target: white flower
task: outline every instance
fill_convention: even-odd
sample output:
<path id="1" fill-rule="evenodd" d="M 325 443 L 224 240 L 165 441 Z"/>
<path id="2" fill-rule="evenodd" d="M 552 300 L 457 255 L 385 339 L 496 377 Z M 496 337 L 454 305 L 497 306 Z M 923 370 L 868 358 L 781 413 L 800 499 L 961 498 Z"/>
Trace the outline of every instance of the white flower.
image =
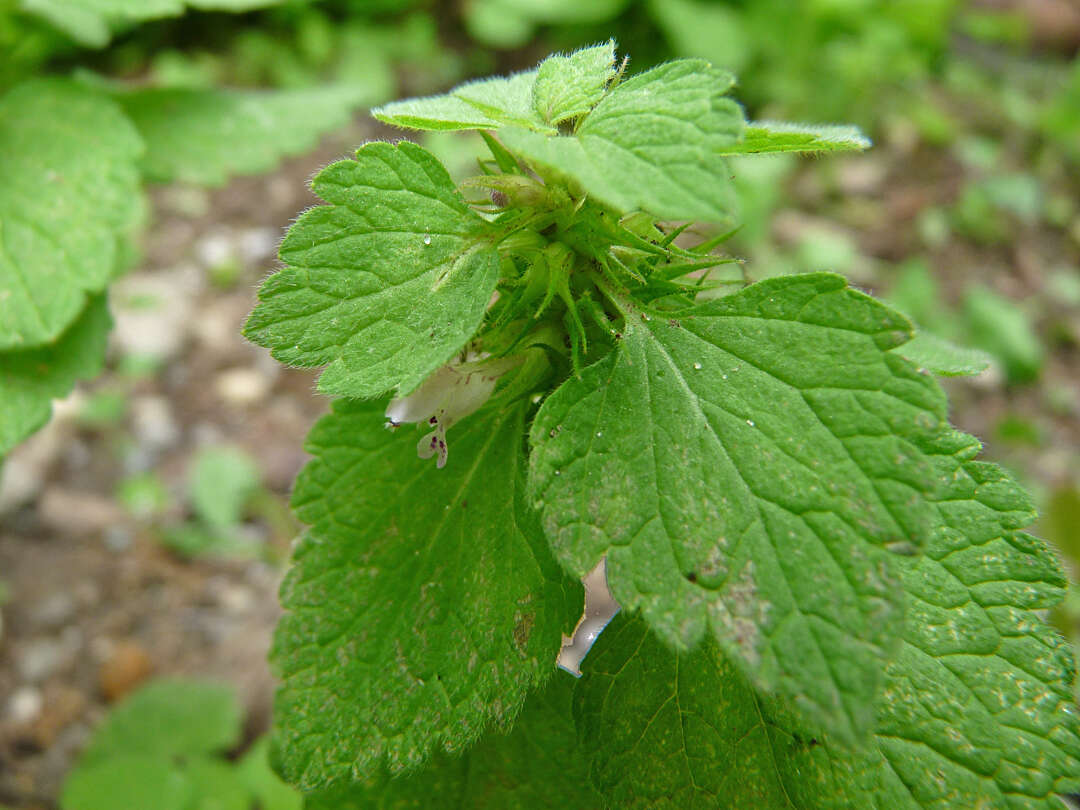
<path id="1" fill-rule="evenodd" d="M 392 399 L 387 408 L 386 417 L 390 428 L 406 423 L 426 423 L 434 428 L 418 441 L 417 451 L 420 458 L 425 459 L 437 456 L 437 467 L 441 469 L 446 463 L 448 451 L 446 433 L 451 425 L 479 409 L 491 396 L 499 378 L 517 363 L 517 358 L 474 361 L 444 366 L 435 371 L 414 391 L 405 397 Z"/>

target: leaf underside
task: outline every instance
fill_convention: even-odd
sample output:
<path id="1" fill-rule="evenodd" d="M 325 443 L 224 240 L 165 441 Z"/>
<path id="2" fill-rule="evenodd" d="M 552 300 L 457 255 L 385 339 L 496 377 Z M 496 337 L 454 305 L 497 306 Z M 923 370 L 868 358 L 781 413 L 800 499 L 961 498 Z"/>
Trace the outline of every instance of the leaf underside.
<path id="1" fill-rule="evenodd" d="M 88 296 L 101 291 L 119 267 L 123 254 L 121 242 L 140 220 L 143 203 L 136 162 L 142 150 L 141 139 L 115 103 L 92 89 L 61 80 L 33 80 L 17 86 L 0 99 L 0 260 L 0 351 L 43 345 L 57 338 L 84 310 Z"/>
<path id="2" fill-rule="evenodd" d="M 523 405 L 500 413 L 480 412 L 454 428 L 452 455 L 444 470 L 416 456 L 416 432 L 385 430 L 382 406 L 340 400 L 309 436 L 308 450 L 316 457 L 299 478 L 293 502 L 301 519 L 313 525 L 299 545 L 281 596 L 287 612 L 278 627 L 272 657 L 282 680 L 276 703 L 277 735 L 285 775 L 304 790 L 367 777 L 385 765 L 393 774 L 417 766 L 436 750 L 459 751 L 474 742 L 487 725 L 512 720 L 529 689 L 539 686 L 551 675 L 564 631 L 569 631 L 581 613 L 581 586 L 564 576 L 546 548 L 537 520 L 524 503 L 524 442 Z"/>
<path id="3" fill-rule="evenodd" d="M 308 210 L 291 228 L 280 248 L 280 257 L 288 266 L 266 280 L 259 294 L 259 303 L 246 323 L 245 334 L 284 363 L 304 367 L 326 366 L 318 384 L 322 392 L 355 397 L 375 397 L 393 389 L 406 394 L 463 348 L 479 326 L 498 277 L 498 254 L 484 238 L 490 226 L 469 209 L 443 167 L 430 153 L 415 144 L 371 142 L 357 151 L 355 160 L 335 162 L 317 175 L 311 188 L 329 204 Z"/>
<path id="4" fill-rule="evenodd" d="M 891 350 L 911 335 L 907 319 L 848 287 L 840 276 L 817 274 L 772 279 L 670 318 L 629 313 L 619 349 L 555 391 L 544 403 L 531 429 L 530 489 L 555 554 L 569 571 L 582 576 L 606 555 L 611 592 L 623 607 L 637 610 L 670 645 L 685 650 L 709 634 L 764 688 L 780 692 L 823 729 L 846 741 L 864 738 L 872 726 L 883 666 L 896 652 L 902 628 L 903 596 L 892 550 L 912 553 L 927 543 L 941 523 L 932 499 L 953 476 L 960 480 L 969 510 L 991 506 L 1010 529 L 1026 525 L 1033 513 L 1021 492 L 975 481 L 962 465 L 978 445 L 947 427 L 945 398 L 936 383 Z"/>

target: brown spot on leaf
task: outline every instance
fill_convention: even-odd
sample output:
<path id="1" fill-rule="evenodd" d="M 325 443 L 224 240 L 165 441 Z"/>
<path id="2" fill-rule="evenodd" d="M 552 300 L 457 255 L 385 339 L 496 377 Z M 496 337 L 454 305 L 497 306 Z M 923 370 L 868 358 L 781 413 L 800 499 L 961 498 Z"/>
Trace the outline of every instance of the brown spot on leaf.
<path id="1" fill-rule="evenodd" d="M 524 653 L 530 637 L 535 621 L 535 613 L 518 613 L 515 617 L 515 625 L 513 633 L 515 645 L 520 652 Z"/>

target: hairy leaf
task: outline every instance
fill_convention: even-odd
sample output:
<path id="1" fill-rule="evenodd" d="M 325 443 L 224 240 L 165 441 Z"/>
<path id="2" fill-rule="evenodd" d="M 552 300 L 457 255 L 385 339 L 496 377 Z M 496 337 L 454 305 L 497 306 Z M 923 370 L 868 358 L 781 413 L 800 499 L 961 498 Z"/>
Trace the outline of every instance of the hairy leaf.
<path id="1" fill-rule="evenodd" d="M 453 428 L 450 438 L 455 447 L 444 470 L 416 456 L 416 432 L 385 430 L 382 406 L 340 400 L 309 436 L 308 450 L 316 457 L 299 478 L 293 502 L 301 519 L 313 525 L 299 545 L 281 597 L 288 612 L 279 625 L 272 655 L 283 682 L 276 702 L 277 736 L 284 775 L 304 789 L 369 778 L 385 765 L 393 773 L 417 766 L 435 750 L 460 751 L 475 741 L 490 722 L 507 722 L 515 716 L 528 690 L 543 683 L 551 674 L 564 630 L 569 630 L 581 613 L 581 587 L 564 576 L 547 549 L 536 518 L 524 502 L 524 444 L 523 405 L 501 413 L 481 411 Z"/>
<path id="2" fill-rule="evenodd" d="M 115 103 L 89 88 L 60 80 L 34 80 L 19 85 L 0 99 L 0 253 L 0 350 L 37 346 L 55 340 L 84 310 L 89 295 L 101 291 L 117 268 L 123 253 L 120 241 L 135 227 L 144 209 L 135 162 L 142 150 L 140 137 Z"/>
<path id="3" fill-rule="evenodd" d="M 726 147 L 721 151 L 725 154 L 741 154 L 791 152 L 818 152 L 861 151 L 871 147 L 871 141 L 855 126 L 794 124 L 783 122 L 759 121 L 749 123 L 743 133 L 743 137 L 739 142 Z"/>
<path id="4" fill-rule="evenodd" d="M 364 88 L 351 86 L 295 90 L 261 91 L 234 91 L 210 89 L 150 88 L 119 93 L 115 97 L 135 124 L 148 148 L 140 164 L 148 179 L 158 182 L 180 181 L 194 184 L 221 185 L 233 174 L 252 174 L 272 169 L 282 157 L 310 150 L 321 134 L 348 123 L 351 109 L 365 101 Z"/>
<path id="5" fill-rule="evenodd" d="M 98 296 L 90 301 L 85 310 L 55 343 L 40 348 L 0 352 L 0 457 L 47 422 L 51 413 L 52 400 L 68 395 L 77 380 L 91 377 L 102 371 L 108 334 L 111 323 L 104 296 Z"/>
<path id="6" fill-rule="evenodd" d="M 984 352 L 959 346 L 930 333 L 920 331 L 911 340 L 895 350 L 921 368 L 941 376 L 969 376 L 979 374 L 989 366 L 990 358 Z"/>
<path id="7" fill-rule="evenodd" d="M 585 661 L 575 698 L 575 715 L 592 759 L 592 779 L 611 806 L 669 808 L 722 806 L 809 810 L 942 810 L 975 807 L 1048 810 L 1062 806 L 1056 795 L 1076 790 L 1080 774 L 1080 731 L 1070 692 L 1075 673 L 1070 650 L 1031 610 L 1058 601 L 1064 581 L 1060 567 L 1040 541 L 1009 531 L 988 543 L 953 538 L 931 546 L 923 560 L 902 560 L 904 584 L 933 602 L 917 601 L 900 655 L 888 666 L 875 737 L 855 750 L 812 730 L 798 714 L 776 698 L 759 694 L 710 639 L 691 652 L 671 653 L 637 617 L 619 616 L 606 628 Z"/>
<path id="8" fill-rule="evenodd" d="M 615 76 L 615 44 L 612 39 L 603 45 L 583 49 L 569 55 L 556 54 L 548 57 L 539 66 L 533 89 L 533 100 L 536 110 L 546 123 L 557 124 L 580 116 L 590 111 L 602 98 L 608 84 Z"/>
<path id="9" fill-rule="evenodd" d="M 542 171 L 576 183 L 584 192 L 624 213 L 640 209 L 660 218 L 731 222 L 736 204 L 724 152 L 737 152 L 745 120 L 740 105 L 726 96 L 735 81 L 731 75 L 699 59 L 676 60 L 641 74 L 604 92 L 612 76 L 613 42 L 570 55 L 548 57 L 538 70 L 465 84 L 445 95 L 392 103 L 372 111 L 382 122 L 418 129 L 497 129 L 505 144 Z M 561 135 L 551 125 L 573 118 L 579 119 L 572 135 Z"/>
<path id="10" fill-rule="evenodd" d="M 489 733 L 474 747 L 458 758 L 438 754 L 419 772 L 394 779 L 383 774 L 364 784 L 355 784 L 307 795 L 305 810 L 498 810 L 599 810 L 603 805 L 588 779 L 588 751 L 580 743 L 571 714 L 571 700 L 576 678 L 557 670 L 544 689 L 529 695 L 510 734 Z"/>
<path id="11" fill-rule="evenodd" d="M 997 503 L 1024 497 L 1014 482 L 995 466 L 970 460 L 978 446 L 970 437 L 957 436 L 956 447 L 943 447 L 937 466 L 949 485 L 935 498 L 943 526 L 920 559 L 902 561 L 901 568 L 909 603 L 904 644 L 896 660 L 888 666 L 877 723 L 877 755 L 858 759 L 842 748 L 830 748 L 828 769 L 856 786 L 843 791 L 855 798 L 841 807 L 896 808 L 1008 807 L 1012 810 L 1057 810 L 1061 805 L 1055 794 L 1080 791 L 1080 730 L 1074 696 L 1075 666 L 1072 649 L 1037 612 L 1061 601 L 1067 583 L 1058 561 L 1039 539 L 1007 529 L 1014 521 L 993 516 Z M 983 504 L 972 498 L 972 493 L 985 493 Z"/>
<path id="12" fill-rule="evenodd" d="M 531 70 L 504 77 L 495 77 L 468 82 L 442 95 L 398 101 L 373 109 L 372 114 L 379 120 L 392 125 L 415 129 L 434 130 L 495 129 L 506 124 L 517 124 L 552 133 L 556 130 L 542 120 L 534 107 L 533 94 L 537 71 Z"/>
<path id="13" fill-rule="evenodd" d="M 720 153 L 739 141 L 744 123 L 742 109 L 726 95 L 734 77 L 702 60 L 676 60 L 634 77 L 607 93 L 569 136 L 552 136 L 520 127 L 504 127 L 499 134 L 505 144 L 542 170 L 576 181 L 586 193 L 624 213 L 639 209 L 659 218 L 729 222 L 734 217 L 735 203 L 728 165 Z"/>
<path id="14" fill-rule="evenodd" d="M 259 292 L 260 301 L 247 322 L 245 334 L 284 363 L 307 367 L 327 365 L 318 383 L 321 391 L 355 397 L 376 397 L 394 388 L 406 394 L 463 348 L 479 325 L 498 278 L 498 253 L 485 238 L 491 226 L 470 210 L 439 161 L 423 148 L 404 141 L 396 145 L 374 141 L 357 150 L 356 159 L 337 162 L 318 173 L 311 186 L 329 205 L 309 209 L 291 228 L 279 251 L 287 267 L 271 276 Z"/>
<path id="15" fill-rule="evenodd" d="M 861 738 L 870 730 L 883 667 L 895 650 L 902 622 L 902 601 L 889 549 L 914 551 L 930 537 L 938 519 L 928 498 L 942 486 L 926 445 L 946 428 L 946 402 L 935 382 L 890 350 L 911 336 L 906 319 L 826 273 L 772 279 L 669 319 L 629 312 L 620 348 L 548 397 L 532 426 L 531 488 L 552 547 L 567 569 L 582 576 L 606 554 L 610 587 L 619 603 L 641 614 L 670 644 L 687 649 L 708 631 L 766 688 L 775 688 L 841 739 Z M 1031 518 L 1028 503 L 1019 499 L 1009 503 L 1015 528 Z"/>

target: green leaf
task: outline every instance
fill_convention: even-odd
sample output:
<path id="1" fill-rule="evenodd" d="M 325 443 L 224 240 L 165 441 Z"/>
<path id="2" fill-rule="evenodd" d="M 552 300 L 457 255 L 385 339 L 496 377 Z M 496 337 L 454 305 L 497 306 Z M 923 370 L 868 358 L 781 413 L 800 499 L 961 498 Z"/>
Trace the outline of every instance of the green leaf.
<path id="1" fill-rule="evenodd" d="M 985 807 L 1040 810 L 1062 807 L 1055 795 L 1075 791 L 1080 780 L 1080 735 L 1071 690 L 1075 675 L 1070 649 L 1034 612 L 1060 600 L 1065 582 L 1059 565 L 1040 540 L 1006 530 L 993 539 L 965 537 L 950 526 L 920 559 L 902 559 L 903 579 L 913 601 L 902 651 L 888 666 L 875 737 L 856 751 L 813 731 L 781 701 L 757 693 L 710 639 L 689 653 L 672 654 L 637 617 L 619 616 L 608 625 L 586 658 L 575 698 L 575 712 L 585 748 L 592 752 L 592 780 L 612 807 L 718 806 L 820 810 L 905 810 Z M 969 461 L 966 466 L 987 483 L 1016 487 L 991 466 Z M 963 475 L 956 495 L 971 484 Z M 943 492 L 940 509 L 952 511 Z"/>
<path id="2" fill-rule="evenodd" d="M 498 278 L 499 260 L 493 245 L 483 240 L 492 227 L 470 210 L 439 161 L 423 148 L 407 142 L 394 145 L 374 141 L 357 150 L 356 160 L 343 160 L 324 169 L 313 181 L 312 190 L 331 204 L 310 209 L 292 226 L 279 251 L 288 267 L 268 278 L 259 293 L 260 302 L 249 318 L 244 333 L 284 363 L 307 367 L 327 365 L 318 383 L 322 392 L 357 397 L 376 397 L 393 388 L 406 394 L 461 349 L 479 326 Z"/>
<path id="3" fill-rule="evenodd" d="M 941 376 L 970 376 L 979 374 L 989 366 L 990 358 L 984 352 L 959 346 L 929 333 L 920 331 L 912 339 L 895 350 L 920 368 Z"/>
<path id="4" fill-rule="evenodd" d="M 552 136 L 520 127 L 504 127 L 498 135 L 509 148 L 525 157 L 536 168 L 577 182 L 586 193 L 621 212 L 641 210 L 661 219 L 693 219 L 726 223 L 734 218 L 735 200 L 728 166 L 721 153 L 739 141 L 744 123 L 741 107 L 725 95 L 733 83 L 733 76 L 700 59 L 669 62 L 626 81 L 607 93 L 570 136 Z"/>
<path id="5" fill-rule="evenodd" d="M 769 121 L 750 122 L 745 130 L 743 140 L 732 150 L 733 154 L 787 152 L 829 152 L 862 151 L 872 147 L 872 142 L 858 127 L 849 125 L 816 125 Z"/>
<path id="6" fill-rule="evenodd" d="M 739 72 L 756 51 L 755 38 L 747 30 L 746 14 L 740 8 L 703 0 L 648 0 L 651 14 L 675 52 L 681 55 L 707 59 L 720 67 Z"/>
<path id="7" fill-rule="evenodd" d="M 123 20 L 141 20 L 180 15 L 183 11 L 183 0 L 145 0 L 139 3 L 128 0 L 19 0 L 20 8 L 45 20 L 80 44 L 96 48 L 104 47 L 111 40 L 113 23 Z"/>
<path id="8" fill-rule="evenodd" d="M 431 130 L 495 129 L 505 124 L 516 124 L 551 132 L 555 131 L 539 117 L 533 103 L 533 91 L 538 71 L 531 70 L 504 77 L 489 78 L 468 82 L 442 95 L 398 101 L 373 109 L 372 114 L 379 120 L 392 125 L 414 129 Z"/>
<path id="9" fill-rule="evenodd" d="M 89 764 L 79 764 L 66 779 L 60 799 L 61 810 L 116 810 L 120 808 L 154 808 L 158 810 L 187 810 L 194 793 L 193 785 L 175 765 L 167 760 L 153 755 L 134 753 L 124 753 Z"/>
<path id="10" fill-rule="evenodd" d="M 272 656 L 282 680 L 276 703 L 276 738 L 284 776 L 305 790 L 369 777 L 385 765 L 393 774 L 418 765 L 436 750 L 459 751 L 474 742 L 489 723 L 511 721 L 528 691 L 550 678 L 562 637 L 581 616 L 581 586 L 565 577 L 549 554 L 536 517 L 524 503 L 524 404 L 501 413 L 482 411 L 452 428 L 453 451 L 444 470 L 417 457 L 415 431 L 386 431 L 382 406 L 341 400 L 311 433 L 307 448 L 316 458 L 300 475 L 293 501 L 300 518 L 313 526 L 295 550 L 295 561 L 281 592 L 286 613 L 276 634 Z"/>
<path id="11" fill-rule="evenodd" d="M 588 750 L 580 744 L 571 713 L 571 700 L 576 679 L 563 671 L 557 671 L 543 690 L 529 694 L 510 734 L 489 733 L 474 747 L 458 758 L 438 754 L 418 773 L 394 779 L 381 775 L 365 783 L 307 795 L 304 810 L 458 810 L 463 807 L 478 810 L 597 810 L 604 806 L 588 779 Z"/>
<path id="12" fill-rule="evenodd" d="M 69 82 L 36 79 L 17 86 L 0 99 L 0 259 L 0 350 L 40 345 L 54 340 L 83 312 L 89 295 L 101 291 L 118 268 L 122 253 L 121 240 L 135 227 L 142 213 L 143 201 L 135 162 L 143 148 L 137 133 L 114 102 L 90 89 Z"/>
<path id="13" fill-rule="evenodd" d="M 269 738 L 264 736 L 254 743 L 237 766 L 240 777 L 246 785 L 250 793 L 257 800 L 259 810 L 301 810 L 303 803 L 301 795 L 279 778 L 270 765 L 269 758 Z"/>
<path id="14" fill-rule="evenodd" d="M 364 86 L 350 86 L 295 90 L 259 91 L 237 91 L 209 89 L 153 88 L 116 93 L 115 97 L 135 125 L 148 147 L 140 165 L 148 179 L 157 182 L 179 181 L 196 184 L 223 185 L 231 175 L 259 173 L 273 168 L 282 157 L 307 151 L 313 147 L 321 134 L 345 125 L 350 120 L 350 110 L 365 101 Z"/>
<path id="15" fill-rule="evenodd" d="M 792 718 L 776 711 L 775 701 L 759 697 L 739 667 L 727 659 L 711 639 L 689 653 L 675 654 L 664 646 L 643 621 L 620 613 L 607 625 L 582 664 L 583 674 L 575 694 L 575 714 L 584 749 L 590 753 L 592 781 L 609 806 L 627 810 L 641 808 L 678 810 L 694 807 L 754 808 L 758 810 L 812 806 L 792 804 L 782 777 L 784 755 L 792 749 L 794 741 L 781 739 L 774 750 L 775 725 Z"/>
<path id="16" fill-rule="evenodd" d="M 180 16 L 185 11 L 185 0 L 20 0 L 20 8 L 44 19 L 82 45 L 99 48 L 107 45 L 116 26 L 158 18 Z M 279 4 L 283 0 L 186 0 L 186 6 L 203 10 L 225 11 L 237 13 Z"/>
<path id="17" fill-rule="evenodd" d="M 193 796 L 187 810 L 252 810 L 252 795 L 237 769 L 227 762 L 221 760 L 204 757 L 194 757 L 182 764 L 182 771 L 194 787 Z"/>
<path id="18" fill-rule="evenodd" d="M 422 129 L 497 129 L 505 144 L 531 162 L 536 169 L 577 183 L 585 193 L 622 212 L 641 209 L 659 218 L 705 220 L 726 223 L 734 221 L 735 199 L 724 151 L 737 152 L 744 123 L 743 111 L 727 94 L 734 82 L 732 75 L 698 59 L 677 60 L 648 71 L 605 91 L 612 76 L 614 42 L 570 55 L 549 57 L 538 70 L 465 84 L 442 96 L 396 102 L 373 110 L 375 118 L 394 125 Z M 574 118 L 579 121 L 572 135 L 561 135 L 550 125 Z"/>
<path id="19" fill-rule="evenodd" d="M 557 124 L 586 114 L 601 100 L 608 85 L 615 76 L 615 40 L 610 40 L 605 44 L 580 50 L 569 55 L 556 54 L 548 57 L 540 64 L 532 90 L 535 110 L 549 124 Z"/>
<path id="20" fill-rule="evenodd" d="M 83 757 L 83 763 L 110 762 L 121 756 L 133 755 L 163 759 L 223 752 L 238 743 L 241 730 L 240 708 L 233 690 L 226 686 L 201 682 L 163 679 L 152 682 L 132 695 L 110 712 L 103 724 L 93 736 Z"/>
<path id="21" fill-rule="evenodd" d="M 258 490 L 260 483 L 260 470 L 251 457 L 236 448 L 228 447 L 210 447 L 199 452 L 189 475 L 189 486 L 192 505 L 199 518 L 210 526 L 219 529 L 233 529 L 242 521 L 245 507 L 253 494 Z"/>
<path id="22" fill-rule="evenodd" d="M 1074 701 L 1075 664 L 1071 647 L 1041 619 L 1040 611 L 1061 601 L 1067 581 L 1055 556 L 1038 538 L 1009 530 L 1010 520 L 998 521 L 991 504 L 1025 497 L 1015 483 L 993 465 L 967 460 L 936 500 L 943 526 L 920 559 L 902 561 L 902 575 L 909 602 L 905 641 L 898 658 L 888 666 L 877 724 L 879 756 L 858 764 L 856 775 L 880 808 L 1007 807 L 1017 810 L 1048 810 L 1062 806 L 1054 794 L 1080 791 L 1080 726 Z M 853 757 L 842 749 L 830 753 L 830 767 L 842 774 Z M 971 491 L 985 492 L 990 505 L 981 505 L 970 499 Z M 938 463 L 943 476 L 952 473 L 953 466 L 944 456 Z M 969 440 L 968 457 L 977 446 Z"/>
<path id="23" fill-rule="evenodd" d="M 1040 375 L 1045 361 L 1043 346 L 1033 327 L 1030 319 L 1018 303 L 998 294 L 985 286 L 976 286 L 969 290 L 965 297 L 963 310 L 968 322 L 971 342 L 992 355 L 1000 362 L 1010 383 L 1025 383 L 1034 381 Z"/>
<path id="24" fill-rule="evenodd" d="M 592 2 L 580 2 L 576 0 L 493 0 L 504 13 L 521 15 L 538 24 L 583 24 L 607 21 L 617 16 L 627 4 L 629 0 L 592 0 Z"/>
<path id="25" fill-rule="evenodd" d="M 857 127 L 844 125 L 814 125 L 767 121 L 749 122 L 744 131 L 742 140 L 721 150 L 724 155 L 788 152 L 826 152 L 861 151 L 871 147 L 871 142 Z"/>
<path id="26" fill-rule="evenodd" d="M 935 382 L 890 350 L 910 337 L 909 321 L 828 273 L 775 278 L 679 314 L 678 320 L 629 310 L 619 349 L 555 391 L 544 403 L 531 430 L 530 488 L 552 548 L 567 570 L 582 576 L 606 555 L 609 585 L 618 603 L 638 611 L 668 643 L 685 650 L 710 633 L 765 688 L 778 690 L 817 723 L 842 739 L 862 738 L 870 731 L 884 663 L 893 656 L 902 627 L 902 602 L 889 549 L 911 553 L 924 543 L 938 523 L 929 499 L 949 472 L 934 465 L 933 444 L 947 427 L 945 398 Z M 1027 503 L 1012 504 L 1016 527 L 1031 519 Z"/>
<path id="27" fill-rule="evenodd" d="M 54 344 L 40 348 L 0 352 L 0 457 L 47 422 L 51 413 L 52 399 L 68 395 L 77 380 L 91 377 L 100 372 L 103 366 L 108 334 L 111 323 L 104 296 L 99 296 L 91 300 L 82 314 Z"/>

